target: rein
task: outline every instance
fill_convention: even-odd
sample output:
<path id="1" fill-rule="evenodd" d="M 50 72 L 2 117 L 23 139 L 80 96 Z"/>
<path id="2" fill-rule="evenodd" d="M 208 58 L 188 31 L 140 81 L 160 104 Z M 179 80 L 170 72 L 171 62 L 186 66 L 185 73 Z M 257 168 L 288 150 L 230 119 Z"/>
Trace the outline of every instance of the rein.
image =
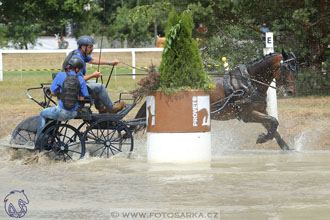
<path id="1" fill-rule="evenodd" d="M 267 87 L 273 88 L 274 89 L 278 89 L 278 88 L 267 84 L 257 80 L 250 78 L 251 81 L 258 83 Z"/>

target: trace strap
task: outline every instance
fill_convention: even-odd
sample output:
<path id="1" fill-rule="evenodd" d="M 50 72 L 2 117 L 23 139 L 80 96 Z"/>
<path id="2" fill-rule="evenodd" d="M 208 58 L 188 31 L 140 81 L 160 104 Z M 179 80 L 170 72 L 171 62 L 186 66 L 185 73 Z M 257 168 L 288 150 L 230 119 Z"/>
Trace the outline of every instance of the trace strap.
<path id="1" fill-rule="evenodd" d="M 225 98 L 217 101 L 211 104 L 211 107 L 214 106 L 219 103 L 223 102 L 225 99 L 225 102 L 220 108 L 216 110 L 211 112 L 211 114 L 214 114 L 219 112 L 223 110 L 228 104 L 232 97 L 241 96 L 243 96 L 245 92 L 243 91 L 245 90 L 236 90 L 231 94 Z"/>

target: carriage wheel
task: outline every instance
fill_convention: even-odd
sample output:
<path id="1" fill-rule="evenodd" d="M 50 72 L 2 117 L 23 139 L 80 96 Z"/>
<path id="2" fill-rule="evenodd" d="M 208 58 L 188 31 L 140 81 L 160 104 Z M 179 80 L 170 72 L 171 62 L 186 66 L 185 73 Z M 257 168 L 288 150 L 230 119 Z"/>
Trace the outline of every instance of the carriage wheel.
<path id="1" fill-rule="evenodd" d="M 92 123 L 88 121 L 83 121 L 77 128 L 77 129 L 83 138 L 83 136 L 84 134 L 87 129 Z"/>
<path id="2" fill-rule="evenodd" d="M 110 157 L 120 153 L 123 154 L 129 158 L 133 149 L 133 136 L 128 128 L 123 122 L 114 120 L 105 119 L 101 119 L 92 124 L 86 131 L 84 135 L 85 144 L 87 149 L 90 150 L 90 155 L 109 158 Z"/>
<path id="3" fill-rule="evenodd" d="M 46 131 L 41 138 L 40 145 L 40 152 L 44 152 L 44 154 L 49 155 L 51 160 L 65 160 L 63 161 L 72 160 L 76 160 L 80 159 L 84 156 L 85 152 L 85 144 L 82 138 L 82 136 L 77 129 L 67 124 L 59 124 L 50 127 Z"/>
<path id="4" fill-rule="evenodd" d="M 23 145 L 34 145 L 36 133 L 34 132 L 29 131 L 25 130 L 15 130 L 12 135 L 10 142 L 10 144 Z"/>

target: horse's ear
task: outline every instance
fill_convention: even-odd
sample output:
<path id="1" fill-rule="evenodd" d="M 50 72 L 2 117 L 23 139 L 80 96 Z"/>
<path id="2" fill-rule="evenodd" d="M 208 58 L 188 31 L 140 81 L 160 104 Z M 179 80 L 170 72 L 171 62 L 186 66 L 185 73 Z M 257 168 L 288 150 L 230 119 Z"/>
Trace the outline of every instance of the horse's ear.
<path id="1" fill-rule="evenodd" d="M 290 54 L 295 60 L 296 58 L 294 51 L 291 51 Z"/>
<path id="2" fill-rule="evenodd" d="M 287 54 L 282 47 L 282 54 L 283 60 L 287 60 L 288 59 L 288 55 Z"/>

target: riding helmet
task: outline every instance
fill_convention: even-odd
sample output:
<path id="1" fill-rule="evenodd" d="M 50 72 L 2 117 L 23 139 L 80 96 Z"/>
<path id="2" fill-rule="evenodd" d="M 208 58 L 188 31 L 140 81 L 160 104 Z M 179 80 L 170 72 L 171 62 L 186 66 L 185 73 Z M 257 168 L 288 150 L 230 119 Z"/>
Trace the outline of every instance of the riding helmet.
<path id="1" fill-rule="evenodd" d="M 83 45 L 92 45 L 94 44 L 94 40 L 93 37 L 86 35 L 82 35 L 84 36 L 81 36 L 78 38 L 77 43 L 79 47 Z"/>
<path id="2" fill-rule="evenodd" d="M 69 60 L 68 64 L 70 67 L 82 69 L 84 68 L 84 64 L 82 60 L 79 58 L 77 57 L 73 57 Z"/>
<path id="3" fill-rule="evenodd" d="M 226 62 L 226 57 L 222 57 L 222 61 L 225 62 Z"/>

